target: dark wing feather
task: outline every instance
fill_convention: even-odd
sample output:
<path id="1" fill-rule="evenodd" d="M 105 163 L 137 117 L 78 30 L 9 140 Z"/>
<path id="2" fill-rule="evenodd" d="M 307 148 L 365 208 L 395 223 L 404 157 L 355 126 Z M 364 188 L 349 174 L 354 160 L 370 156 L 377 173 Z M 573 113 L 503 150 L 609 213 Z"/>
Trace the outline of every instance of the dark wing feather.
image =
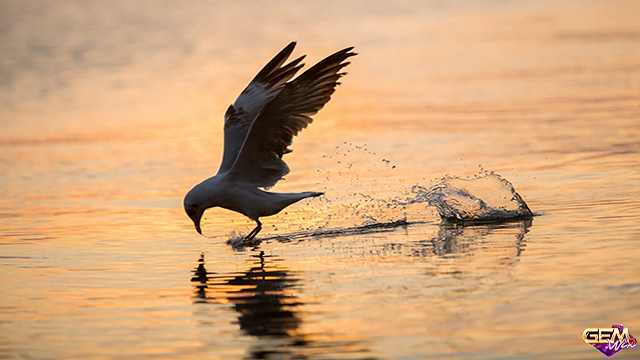
<path id="1" fill-rule="evenodd" d="M 303 65 L 298 65 L 305 56 L 295 59 L 286 65 L 282 66 L 291 54 L 296 44 L 295 42 L 291 42 L 266 65 L 255 77 L 228 109 L 225 115 L 224 136 L 224 148 L 223 159 L 218 173 L 226 173 L 232 166 L 236 159 L 252 123 L 263 107 L 279 93 L 285 83 L 292 78 Z"/>
<path id="2" fill-rule="evenodd" d="M 345 75 L 339 71 L 350 63 L 344 61 L 355 54 L 350 47 L 327 57 L 292 81 L 286 84 L 263 108 L 252 124 L 237 159 L 229 173 L 235 180 L 247 182 L 259 187 L 271 187 L 290 171 L 283 159 L 283 155 L 291 151 L 287 147 L 291 145 L 294 136 L 313 121 L 311 116 L 317 113 L 329 100 L 334 91 L 340 77 Z"/>

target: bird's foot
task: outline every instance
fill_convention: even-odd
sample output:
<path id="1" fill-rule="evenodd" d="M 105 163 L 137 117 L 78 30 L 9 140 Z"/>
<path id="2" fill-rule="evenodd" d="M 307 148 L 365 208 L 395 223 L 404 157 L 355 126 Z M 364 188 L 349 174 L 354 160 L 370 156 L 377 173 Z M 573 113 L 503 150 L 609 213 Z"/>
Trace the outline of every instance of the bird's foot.
<path id="1" fill-rule="evenodd" d="M 263 241 L 261 239 L 257 239 L 254 237 L 250 238 L 247 236 L 242 237 L 238 236 L 234 236 L 227 241 L 227 245 L 230 245 L 234 250 L 239 251 L 244 251 L 247 247 L 251 248 L 256 247 Z"/>

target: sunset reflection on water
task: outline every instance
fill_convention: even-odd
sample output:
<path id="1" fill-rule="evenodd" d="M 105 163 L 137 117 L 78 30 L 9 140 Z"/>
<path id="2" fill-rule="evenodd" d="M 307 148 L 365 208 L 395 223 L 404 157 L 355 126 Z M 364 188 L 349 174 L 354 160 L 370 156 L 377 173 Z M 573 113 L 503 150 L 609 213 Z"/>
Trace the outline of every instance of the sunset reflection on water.
<path id="1" fill-rule="evenodd" d="M 633 335 L 640 333 L 637 312 L 640 296 L 637 238 L 640 231 L 640 86 L 640 8 L 634 2 L 453 2 L 245 3 L 112 2 L 108 5 L 71 0 L 53 3 L 30 1 L 0 2 L 0 185 L 0 358 L 92 359 L 157 357 L 174 359 L 319 358 L 596 359 L 603 356 L 581 340 L 583 329 L 623 323 Z M 329 103 L 294 140 L 291 153 L 284 157 L 292 172 L 272 190 L 280 192 L 325 191 L 325 196 L 300 202 L 265 220 L 261 245 L 237 250 L 225 244 L 231 237 L 248 233 L 255 224 L 242 216 L 219 208 L 206 211 L 200 237 L 182 209 L 182 199 L 192 185 L 215 173 L 222 157 L 223 113 L 259 69 L 284 45 L 298 40 L 294 58 L 306 53 L 308 65 L 339 49 L 354 45 L 358 53 Z M 527 220 L 467 227 L 441 223 L 436 211 L 425 203 L 406 201 L 415 197 L 414 184 L 427 188 L 446 175 L 468 177 L 487 170 L 510 181 L 537 216 Z M 402 221 L 407 223 L 374 231 L 361 231 L 363 225 Z M 637 348 L 618 352 L 616 359 L 637 358 Z"/>

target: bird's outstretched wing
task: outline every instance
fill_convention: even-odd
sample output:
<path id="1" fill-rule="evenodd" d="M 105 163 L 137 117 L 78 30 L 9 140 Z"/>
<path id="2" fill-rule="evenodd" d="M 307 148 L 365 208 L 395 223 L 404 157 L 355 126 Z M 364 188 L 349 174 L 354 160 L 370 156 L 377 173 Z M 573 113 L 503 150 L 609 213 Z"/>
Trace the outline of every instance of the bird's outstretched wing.
<path id="1" fill-rule="evenodd" d="M 225 115 L 224 136 L 224 150 L 222 163 L 218 171 L 219 174 L 228 172 L 237 158 L 240 150 L 252 123 L 262 108 L 282 90 L 284 84 L 293 77 L 303 64 L 298 65 L 304 56 L 297 58 L 286 65 L 282 66 L 291 54 L 297 42 L 291 42 L 266 65 L 255 77 L 239 96 L 233 105 L 230 105 Z"/>
<path id="2" fill-rule="evenodd" d="M 282 159 L 283 155 L 291 151 L 287 148 L 292 142 L 293 136 L 312 122 L 311 116 L 317 113 L 329 100 L 334 91 L 340 77 L 345 75 L 339 71 L 350 63 L 344 61 L 355 54 L 350 47 L 329 56 L 303 73 L 292 81 L 285 84 L 281 90 L 265 105 L 253 122 L 235 162 L 227 174 L 236 180 L 246 182 L 259 187 L 271 187 L 285 175 L 289 172 L 289 168 Z"/>

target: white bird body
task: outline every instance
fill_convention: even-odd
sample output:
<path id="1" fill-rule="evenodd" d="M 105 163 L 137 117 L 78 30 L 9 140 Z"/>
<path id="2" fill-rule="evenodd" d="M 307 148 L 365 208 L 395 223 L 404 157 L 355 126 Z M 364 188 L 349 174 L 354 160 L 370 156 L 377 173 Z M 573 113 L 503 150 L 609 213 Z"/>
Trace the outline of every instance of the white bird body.
<path id="1" fill-rule="evenodd" d="M 274 215 L 278 213 L 286 207 L 296 202 L 308 197 L 319 196 L 324 193 L 318 192 L 286 193 L 276 193 L 261 190 L 251 184 L 245 183 L 238 183 L 231 181 L 224 174 L 214 176 L 195 186 L 190 192 L 190 196 L 194 196 L 204 200 L 203 201 L 208 208 L 217 206 L 240 213 L 255 221 L 262 217 Z"/>
<path id="2" fill-rule="evenodd" d="M 340 77 L 345 74 L 338 72 L 349 63 L 344 61 L 355 54 L 348 48 L 329 56 L 293 80 L 289 81 L 303 65 L 298 65 L 304 56 L 294 60 L 283 66 L 295 46 L 293 41 L 279 53 L 259 72 L 226 113 L 224 130 L 225 134 L 223 159 L 218 173 L 197 185 L 188 192 L 184 200 L 185 211 L 193 221 L 197 231 L 201 234 L 200 221 L 205 209 L 217 206 L 243 214 L 257 223 L 257 227 L 247 236 L 247 240 L 253 239 L 261 229 L 259 218 L 276 214 L 286 207 L 305 198 L 319 196 L 322 192 L 276 193 L 265 191 L 259 188 L 270 188 L 289 172 L 289 168 L 282 159 L 283 155 L 291 151 L 288 147 L 297 133 L 312 122 L 311 116 L 323 107 L 334 91 Z"/>

